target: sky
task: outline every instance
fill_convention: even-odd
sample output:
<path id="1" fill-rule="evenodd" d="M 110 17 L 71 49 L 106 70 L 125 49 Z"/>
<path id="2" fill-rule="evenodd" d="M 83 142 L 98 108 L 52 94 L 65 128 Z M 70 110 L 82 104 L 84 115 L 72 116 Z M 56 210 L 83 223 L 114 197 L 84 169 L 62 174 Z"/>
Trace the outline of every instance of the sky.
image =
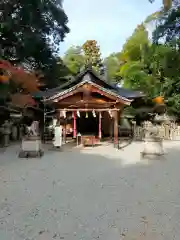
<path id="1" fill-rule="evenodd" d="M 145 20 L 147 16 L 158 10 L 162 5 L 162 0 L 157 0 L 152 4 L 147 1 L 149 0 L 113 0 L 109 1 L 101 0 L 64 0 L 63 7 L 68 17 L 69 21 L 68 25 L 70 29 L 70 33 L 66 36 L 65 40 L 61 44 L 60 54 L 62 57 L 69 47 L 73 46 L 80 46 L 87 40 L 96 40 L 101 50 L 102 56 L 105 57 L 112 53 L 121 51 L 123 45 L 128 37 L 130 37 L 137 25 L 141 23 Z"/>

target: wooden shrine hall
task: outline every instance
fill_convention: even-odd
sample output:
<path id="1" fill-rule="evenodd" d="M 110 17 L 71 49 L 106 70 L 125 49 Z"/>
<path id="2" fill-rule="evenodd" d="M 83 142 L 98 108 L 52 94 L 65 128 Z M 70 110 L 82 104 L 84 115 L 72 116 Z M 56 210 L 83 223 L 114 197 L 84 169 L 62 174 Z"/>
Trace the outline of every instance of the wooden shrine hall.
<path id="1" fill-rule="evenodd" d="M 114 143 L 116 147 L 118 144 L 118 122 L 124 106 L 130 105 L 134 98 L 142 97 L 142 93 L 137 91 L 132 91 L 127 89 L 119 88 L 115 86 L 108 83 L 94 72 L 91 67 L 88 67 L 71 80 L 64 84 L 59 87 L 38 93 L 45 105 L 49 105 L 53 106 L 56 110 L 56 117 L 61 121 L 67 117 L 71 115 L 73 117 L 72 121 L 73 127 L 73 139 L 80 135 L 84 139 L 90 139 L 90 142 L 94 141 L 98 142 L 104 137 L 114 137 Z"/>

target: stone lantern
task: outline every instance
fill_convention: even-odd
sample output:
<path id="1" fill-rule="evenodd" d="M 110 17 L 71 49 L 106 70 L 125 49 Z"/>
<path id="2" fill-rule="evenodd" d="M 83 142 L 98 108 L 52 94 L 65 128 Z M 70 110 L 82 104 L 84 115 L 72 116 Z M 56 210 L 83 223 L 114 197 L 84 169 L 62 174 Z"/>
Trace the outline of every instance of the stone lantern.
<path id="1" fill-rule="evenodd" d="M 164 155 L 163 144 L 163 138 L 160 134 L 160 125 L 161 125 L 167 120 L 165 116 L 166 108 L 165 104 L 164 104 L 161 102 L 160 104 L 156 104 L 152 110 L 154 116 L 153 117 L 152 122 L 148 121 L 145 122 L 143 127 L 144 133 L 144 148 L 142 152 L 141 153 L 142 157 L 146 156 L 147 155 L 153 155 L 160 156 Z"/>

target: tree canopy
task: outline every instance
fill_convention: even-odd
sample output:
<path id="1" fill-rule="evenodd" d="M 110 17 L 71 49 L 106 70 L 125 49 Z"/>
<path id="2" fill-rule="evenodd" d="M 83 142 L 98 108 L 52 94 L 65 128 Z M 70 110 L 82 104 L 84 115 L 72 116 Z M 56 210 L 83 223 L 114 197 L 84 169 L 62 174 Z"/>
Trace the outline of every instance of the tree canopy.
<path id="1" fill-rule="evenodd" d="M 66 52 L 63 58 L 63 61 L 68 68 L 74 76 L 75 75 L 76 75 L 85 64 L 85 58 L 83 54 L 83 51 L 81 46 L 73 46 L 69 48 Z"/>
<path id="2" fill-rule="evenodd" d="M 180 47 L 179 49 L 180 43 L 180 35 L 179 31 L 180 19 L 180 4 L 178 0 L 174 0 L 171 7 L 168 12 L 164 13 L 159 19 L 157 27 L 153 34 L 153 39 L 157 46 L 158 45 L 163 42 L 163 43 L 169 51 L 167 51 L 165 55 L 164 70 L 164 77 L 166 80 L 164 84 L 164 94 L 167 100 L 169 107 L 175 114 L 179 116 L 180 115 L 179 111 L 180 103 Z"/>
<path id="3" fill-rule="evenodd" d="M 164 9 L 157 9 L 157 11 L 146 18 L 144 22 L 139 24 L 131 35 L 124 44 L 121 51 L 112 53 L 104 59 L 102 59 L 99 45 L 96 40 L 88 40 L 81 46 L 73 46 L 67 51 L 62 60 L 58 55 L 60 44 L 69 30 L 67 26 L 68 19 L 63 9 L 61 0 L 34 1 L 30 0 L 24 1 L 6 0 L 2 0 L 0 4 L 1 23 L 0 26 L 0 58 L 7 60 L 14 66 L 20 66 L 35 73 L 38 69 L 43 75 L 43 81 L 49 84 L 49 86 L 54 86 L 67 79 L 68 75 L 75 75 L 87 64 L 91 63 L 94 68 L 102 74 L 102 69 L 106 69 L 106 80 L 109 82 L 123 83 L 124 87 L 144 91 L 149 99 L 161 94 L 167 102 L 168 109 L 175 114 L 180 116 L 179 112 L 180 100 L 180 39 L 179 29 L 180 21 L 180 4 L 178 0 L 163 0 Z M 156 28 L 153 34 L 153 40 L 149 37 L 147 25 L 151 23 L 156 20 Z M 12 79 L 13 77 L 19 85 L 19 75 L 12 74 Z M 24 75 L 26 82 L 24 89 L 27 84 L 28 77 L 33 79 L 32 75 Z M 37 85 L 31 86 L 28 85 L 28 92 Z M 153 2 L 153 0 L 148 1 Z"/>
<path id="4" fill-rule="evenodd" d="M 50 0 L 44 1 L 38 0 L 34 1 L 30 0 L 23 1 L 7 0 L 2 0 L 0 3 L 0 13 L 1 17 L 0 32 L 0 58 L 10 61 L 14 65 L 19 65 L 29 69 L 37 70 L 38 69 L 43 71 L 47 80 L 49 79 L 51 83 L 58 77 L 58 72 L 59 64 L 57 67 L 57 57 L 58 49 L 65 36 L 69 31 L 67 25 L 68 19 L 62 7 L 62 0 Z M 51 79 L 49 78 L 51 73 Z"/>
<path id="5" fill-rule="evenodd" d="M 178 1 L 174 0 L 171 8 L 167 11 L 163 11 L 161 10 L 147 17 L 143 23 L 137 26 L 132 35 L 128 38 L 120 52 L 112 54 L 105 59 L 105 61 L 107 68 L 108 80 L 123 83 L 124 87 L 143 91 L 149 100 L 159 95 L 164 97 L 165 100 L 168 107 L 168 111 L 180 117 L 179 106 L 180 108 L 180 47 L 179 23 L 180 17 L 180 4 Z M 153 42 L 148 35 L 147 24 L 152 22 L 156 21 L 157 26 L 153 33 Z"/>
<path id="6" fill-rule="evenodd" d="M 95 40 L 88 40 L 81 46 L 73 46 L 68 49 L 65 54 L 63 58 L 63 61 L 73 75 L 75 75 L 83 68 L 88 65 L 92 65 L 92 66 L 97 72 L 102 73 L 103 61 L 102 63 L 100 48 Z"/>

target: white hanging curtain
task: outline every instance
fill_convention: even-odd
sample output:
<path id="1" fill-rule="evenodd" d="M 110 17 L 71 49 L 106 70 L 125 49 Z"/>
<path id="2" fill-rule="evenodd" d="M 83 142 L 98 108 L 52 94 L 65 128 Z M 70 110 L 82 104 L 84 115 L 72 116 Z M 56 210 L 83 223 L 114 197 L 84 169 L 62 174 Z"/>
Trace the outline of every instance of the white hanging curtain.
<path id="1" fill-rule="evenodd" d="M 112 113 L 110 109 L 109 111 L 108 111 L 111 118 L 112 118 Z"/>
<path id="2" fill-rule="evenodd" d="M 80 113 L 78 109 L 77 114 L 77 116 L 80 117 Z"/>
<path id="3" fill-rule="evenodd" d="M 53 124 L 52 124 L 54 128 L 55 128 L 57 121 L 57 119 L 53 119 Z"/>
<path id="4" fill-rule="evenodd" d="M 63 115 L 65 119 L 66 117 L 66 112 L 67 111 L 63 110 Z"/>
<path id="5" fill-rule="evenodd" d="M 96 117 L 96 113 L 94 109 L 92 112 L 93 117 Z"/>

